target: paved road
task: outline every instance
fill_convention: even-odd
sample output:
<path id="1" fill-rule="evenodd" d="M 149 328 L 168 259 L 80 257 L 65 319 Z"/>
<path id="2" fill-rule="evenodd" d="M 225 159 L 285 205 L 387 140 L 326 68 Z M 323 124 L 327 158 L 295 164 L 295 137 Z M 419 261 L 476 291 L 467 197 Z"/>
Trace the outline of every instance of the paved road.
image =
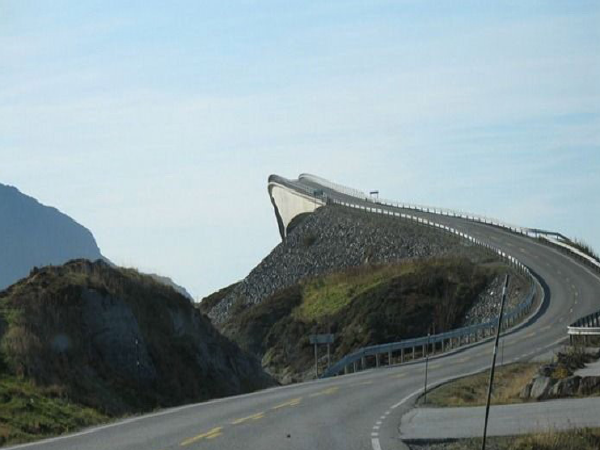
<path id="1" fill-rule="evenodd" d="M 584 398 L 559 400 L 513 405 L 501 405 L 491 408 L 488 436 L 504 436 L 543 431 L 568 429 L 574 427 L 598 426 L 598 411 L 600 411 L 600 398 Z M 408 440 L 426 439 L 463 438 L 481 436 L 484 424 L 485 407 L 415 408 L 402 418 L 400 429 L 401 437 Z"/>
<path id="2" fill-rule="evenodd" d="M 92 450 L 241 449 L 303 449 L 384 450 L 403 448 L 397 429 L 402 415 L 411 409 L 411 402 L 423 385 L 423 364 L 418 362 L 399 366 L 285 387 L 174 409 L 121 422 L 64 438 L 30 445 L 35 450 Z M 505 339 L 504 352 L 505 363 L 532 358 L 549 350 L 565 338 L 567 324 L 573 319 L 598 309 L 600 279 L 590 271 L 566 256 L 533 240 L 506 232 L 498 228 L 447 217 L 435 217 L 441 221 L 469 233 L 518 257 L 538 274 L 546 287 L 548 304 L 540 317 L 524 329 L 508 334 Z M 430 360 L 429 380 L 433 383 L 484 369 L 490 362 L 491 344 L 485 343 L 450 355 Z M 330 195 L 343 200 L 345 196 L 319 186 Z"/>

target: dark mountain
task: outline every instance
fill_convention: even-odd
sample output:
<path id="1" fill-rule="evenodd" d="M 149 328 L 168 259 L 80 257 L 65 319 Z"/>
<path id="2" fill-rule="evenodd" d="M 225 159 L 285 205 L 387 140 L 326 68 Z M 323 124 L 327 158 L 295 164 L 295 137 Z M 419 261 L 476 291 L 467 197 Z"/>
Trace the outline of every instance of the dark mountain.
<path id="1" fill-rule="evenodd" d="M 84 258 L 92 261 L 103 258 L 93 236 L 89 230 L 55 208 L 43 205 L 33 198 L 22 193 L 14 187 L 0 184 L 0 290 L 29 274 L 33 267 L 62 264 L 71 259 Z"/>

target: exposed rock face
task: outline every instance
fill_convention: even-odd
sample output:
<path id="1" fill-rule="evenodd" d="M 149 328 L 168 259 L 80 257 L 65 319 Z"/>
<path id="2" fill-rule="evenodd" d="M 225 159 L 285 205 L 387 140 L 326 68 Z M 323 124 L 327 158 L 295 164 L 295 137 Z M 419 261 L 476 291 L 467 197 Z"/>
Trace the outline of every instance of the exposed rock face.
<path id="1" fill-rule="evenodd" d="M 42 205 L 32 198 L 23 194 L 13 187 L 0 184 L 0 290 L 28 275 L 33 267 L 60 264 L 72 259 L 85 258 L 93 261 L 103 257 L 90 231 L 66 215 L 54 208 Z"/>
<path id="2" fill-rule="evenodd" d="M 258 360 L 218 333 L 207 318 L 186 298 L 149 277 L 130 269 L 115 268 L 102 261 L 75 260 L 61 266 L 34 270 L 31 275 L 0 293 L 0 367 L 7 367 L 10 373 L 28 378 L 39 384 L 59 386 L 75 401 L 114 414 L 145 410 L 245 392 L 275 384 L 263 371 Z"/>
<path id="3" fill-rule="evenodd" d="M 572 353 L 559 353 L 555 362 L 545 365 L 540 368 L 536 377 L 524 387 L 519 396 L 524 399 L 545 400 L 545 399 L 596 395 L 600 393 L 600 376 L 588 376 L 582 377 L 574 374 L 574 370 L 582 368 L 586 363 L 599 357 L 600 353 L 570 352 Z"/>
<path id="4" fill-rule="evenodd" d="M 478 247 L 458 238 L 410 221 L 352 210 L 339 206 L 325 206 L 308 215 L 288 231 L 287 239 L 280 244 L 242 281 L 208 311 L 209 317 L 217 324 L 226 321 L 233 303 L 258 304 L 276 292 L 304 280 L 342 269 L 361 266 L 367 263 L 380 264 L 399 262 L 405 259 L 438 256 L 464 256 L 474 261 L 489 260 L 491 256 Z"/>

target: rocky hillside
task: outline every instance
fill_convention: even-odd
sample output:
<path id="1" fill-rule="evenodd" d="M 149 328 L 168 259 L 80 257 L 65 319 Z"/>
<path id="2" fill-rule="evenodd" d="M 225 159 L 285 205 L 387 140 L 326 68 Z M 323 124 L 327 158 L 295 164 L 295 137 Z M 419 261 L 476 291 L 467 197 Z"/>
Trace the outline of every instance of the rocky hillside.
<path id="1" fill-rule="evenodd" d="M 243 348 L 261 358 L 264 368 L 284 384 L 314 377 L 313 349 L 308 340 L 309 334 L 330 332 L 336 335 L 332 359 L 336 361 L 348 353 L 364 346 L 389 342 L 425 335 L 431 327 L 440 332 L 488 319 L 495 313 L 499 302 L 501 280 L 509 268 L 501 263 L 494 255 L 454 237 L 412 222 L 369 214 L 340 207 L 327 206 L 301 218 L 289 229 L 287 239 L 276 247 L 244 280 L 213 294 L 202 301 L 199 307 L 213 319 L 219 329 Z M 527 287 L 526 281 L 514 273 L 509 299 L 509 306 L 520 302 Z"/>
<path id="2" fill-rule="evenodd" d="M 286 240 L 280 244 L 242 281 L 224 294 L 218 301 L 214 298 L 202 307 L 215 324 L 226 322 L 234 305 L 259 304 L 278 291 L 302 281 L 337 271 L 366 264 L 389 264 L 416 258 L 454 256 L 463 256 L 477 262 L 490 260 L 494 257 L 477 247 L 455 237 L 406 220 L 366 213 L 338 206 L 325 206 L 306 216 L 290 230 Z"/>
<path id="3" fill-rule="evenodd" d="M 28 274 L 32 268 L 53 264 L 61 264 L 71 259 L 80 258 L 95 260 L 103 257 L 90 231 L 66 215 L 54 208 L 42 205 L 32 198 L 23 194 L 13 187 L 0 184 L 0 289 L 3 289 Z"/>
<path id="4" fill-rule="evenodd" d="M 207 318 L 196 309 L 187 298 L 149 277 L 133 270 L 114 268 L 101 261 L 76 260 L 61 266 L 38 269 L 0 294 L 0 380 L 6 376 L 31 381 L 35 386 L 50 387 L 75 404 L 90 407 L 103 414 L 111 416 L 246 392 L 273 384 L 273 380 L 263 372 L 257 359 L 241 351 L 238 346 L 218 333 Z M 6 400 L 0 397 L 0 405 Z"/>

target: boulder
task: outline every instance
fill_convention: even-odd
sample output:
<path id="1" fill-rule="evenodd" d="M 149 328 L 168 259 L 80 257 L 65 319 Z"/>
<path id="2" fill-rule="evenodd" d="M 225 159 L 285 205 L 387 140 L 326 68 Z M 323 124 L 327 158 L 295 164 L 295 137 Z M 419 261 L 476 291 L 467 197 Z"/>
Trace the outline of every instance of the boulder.
<path id="1" fill-rule="evenodd" d="M 552 378 L 540 375 L 536 377 L 533 381 L 530 392 L 530 397 L 538 400 L 542 399 L 547 398 L 548 395 L 552 386 L 553 382 Z"/>

